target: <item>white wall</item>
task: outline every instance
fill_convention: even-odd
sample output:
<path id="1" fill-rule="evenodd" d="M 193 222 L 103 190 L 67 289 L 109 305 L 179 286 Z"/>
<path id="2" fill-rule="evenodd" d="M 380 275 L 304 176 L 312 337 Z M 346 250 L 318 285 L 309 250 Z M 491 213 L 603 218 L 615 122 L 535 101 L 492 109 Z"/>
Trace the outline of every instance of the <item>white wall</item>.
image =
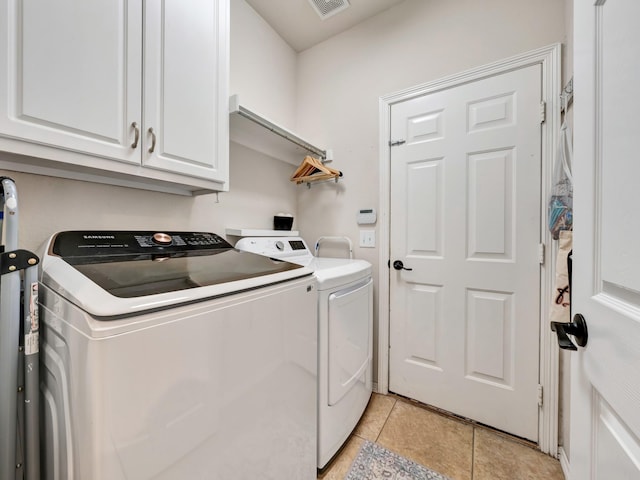
<path id="1" fill-rule="evenodd" d="M 308 242 L 321 235 L 347 235 L 357 242 L 358 232 L 355 215 L 358 208 L 379 207 L 378 100 L 381 96 L 448 75 L 550 44 L 563 41 L 565 33 L 565 3 L 560 0 L 455 0 L 408 0 L 329 40 L 301 53 L 298 62 L 297 131 L 314 141 L 333 149 L 335 161 L 332 166 L 343 171 L 344 178 L 337 187 L 332 184 L 318 185 L 299 193 L 299 228 Z M 356 249 L 354 254 L 373 263 L 377 275 L 378 249 Z"/>
<path id="2" fill-rule="evenodd" d="M 232 143 L 230 173 L 232 188 L 230 192 L 219 194 L 219 204 L 214 194 L 192 197 L 188 197 L 22 173 L 5 171 L 0 173 L 16 180 L 20 205 L 19 233 L 20 247 L 34 251 L 54 232 L 64 230 L 102 229 L 179 230 L 211 231 L 225 236 L 225 227 L 242 227 L 271 228 L 273 214 L 282 211 L 295 211 L 296 201 L 296 189 L 288 180 L 291 166 L 236 144 Z"/>
<path id="3" fill-rule="evenodd" d="M 278 124 L 291 129 L 295 127 L 296 77 L 297 53 L 243 0 L 231 0 L 231 21 L 232 19 L 230 94 L 238 94 L 242 104 L 259 113 Z"/>
<path id="4" fill-rule="evenodd" d="M 6 171 L 0 173 L 16 179 L 20 204 L 20 247 L 34 250 L 56 231 L 72 229 L 118 229 L 187 230 L 213 231 L 224 235 L 225 227 L 243 227 L 271 228 L 273 214 L 282 211 L 296 213 L 296 187 L 288 181 L 292 166 L 232 143 L 230 150 L 230 192 L 219 194 L 219 204 L 213 194 L 194 198 Z M 293 123 L 295 99 L 294 95 L 296 54 L 243 0 L 231 0 L 231 90 L 257 103 L 266 113 L 284 124 Z"/>

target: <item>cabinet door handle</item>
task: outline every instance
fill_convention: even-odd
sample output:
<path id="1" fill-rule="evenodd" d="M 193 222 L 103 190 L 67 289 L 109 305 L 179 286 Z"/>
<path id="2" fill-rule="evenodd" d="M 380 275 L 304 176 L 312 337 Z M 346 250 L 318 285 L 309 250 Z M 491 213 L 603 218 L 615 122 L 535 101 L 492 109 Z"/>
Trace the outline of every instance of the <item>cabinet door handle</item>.
<path id="1" fill-rule="evenodd" d="M 153 129 L 154 128 L 149 127 L 148 131 L 151 136 L 152 142 L 150 147 L 148 150 L 149 153 L 153 153 L 155 149 L 156 143 L 156 135 Z"/>
<path id="2" fill-rule="evenodd" d="M 131 145 L 131 148 L 135 149 L 137 147 L 140 135 L 140 129 L 137 123 L 138 122 L 134 122 L 130 125 L 134 130 L 134 141 Z"/>

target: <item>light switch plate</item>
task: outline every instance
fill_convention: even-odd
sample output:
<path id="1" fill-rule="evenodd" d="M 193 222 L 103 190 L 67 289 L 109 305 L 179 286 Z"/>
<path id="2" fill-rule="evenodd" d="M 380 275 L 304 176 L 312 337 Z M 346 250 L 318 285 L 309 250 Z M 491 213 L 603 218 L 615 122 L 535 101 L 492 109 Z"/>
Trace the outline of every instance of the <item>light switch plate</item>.
<path id="1" fill-rule="evenodd" d="M 360 241 L 359 243 L 360 247 L 369 248 L 375 248 L 375 230 L 360 230 Z"/>

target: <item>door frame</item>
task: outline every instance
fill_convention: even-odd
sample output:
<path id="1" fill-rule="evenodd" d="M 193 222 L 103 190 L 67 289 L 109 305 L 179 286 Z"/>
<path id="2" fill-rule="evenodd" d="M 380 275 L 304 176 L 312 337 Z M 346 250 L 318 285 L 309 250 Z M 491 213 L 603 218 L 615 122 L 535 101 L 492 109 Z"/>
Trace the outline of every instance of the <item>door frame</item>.
<path id="1" fill-rule="evenodd" d="M 390 153 L 391 109 L 392 105 L 449 88 L 537 64 L 542 65 L 542 97 L 546 110 L 545 119 L 541 126 L 541 212 L 540 241 L 545 247 L 544 261 L 541 265 L 540 294 L 539 383 L 542 387 L 542 404 L 539 411 L 539 449 L 557 458 L 558 452 L 559 373 L 559 351 L 556 338 L 549 327 L 550 300 L 554 283 L 556 246 L 546 225 L 548 193 L 552 185 L 553 160 L 560 126 L 561 44 L 557 43 L 534 50 L 380 97 L 379 102 L 379 140 L 380 210 L 379 239 L 378 318 L 378 359 L 377 392 L 384 394 L 388 393 L 389 382 L 390 270 L 384 268 L 390 259 Z"/>

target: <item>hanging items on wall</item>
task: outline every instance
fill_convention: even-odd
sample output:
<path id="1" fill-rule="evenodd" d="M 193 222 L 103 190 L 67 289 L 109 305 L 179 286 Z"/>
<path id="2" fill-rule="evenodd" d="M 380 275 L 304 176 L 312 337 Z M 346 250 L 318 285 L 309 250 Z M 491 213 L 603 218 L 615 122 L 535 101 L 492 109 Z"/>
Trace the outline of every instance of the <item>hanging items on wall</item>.
<path id="1" fill-rule="evenodd" d="M 305 157 L 300 165 L 295 171 L 289 179 L 297 184 L 306 183 L 309 187 L 312 182 L 335 179 L 336 183 L 343 175 L 342 172 L 324 165 L 320 160 L 310 156 L 305 156 Z"/>
<path id="2" fill-rule="evenodd" d="M 548 206 L 548 226 L 553 238 L 553 239 L 558 240 L 560 231 L 572 229 L 573 184 L 571 169 L 572 155 L 571 132 L 565 120 L 561 127 L 560 137 L 555 160 L 553 181 L 553 185 Z"/>
<path id="3" fill-rule="evenodd" d="M 553 185 L 548 208 L 548 225 L 553 238 L 558 241 L 558 250 L 555 269 L 556 273 L 555 286 L 550 312 L 551 330 L 557 333 L 559 346 L 561 349 L 576 350 L 577 348 L 569 338 L 567 334 L 575 335 L 578 331 L 577 326 L 571 323 L 571 268 L 573 211 L 572 213 L 573 200 L 572 161 L 572 146 L 571 131 L 565 119 L 561 127 L 560 137 L 556 154 L 554 170 Z M 583 346 L 586 341 L 586 335 L 575 338 L 579 346 Z"/>
<path id="4" fill-rule="evenodd" d="M 558 253 L 556 264 L 556 271 L 555 288 L 550 313 L 550 321 L 551 330 L 557 333 L 559 348 L 567 350 L 578 350 L 567 334 L 574 335 L 577 345 L 585 347 L 588 336 L 582 316 L 577 314 L 571 322 L 572 248 L 572 231 L 562 231 L 559 236 Z"/>
<path id="5" fill-rule="evenodd" d="M 565 113 L 568 108 L 572 102 L 573 96 L 573 76 L 569 81 L 564 87 L 560 95 L 561 105 L 561 113 Z"/>
<path id="6" fill-rule="evenodd" d="M 558 253 L 556 260 L 556 268 L 555 289 L 553 293 L 553 300 L 550 313 L 552 321 L 561 322 L 570 322 L 571 300 L 571 272 L 569 266 L 572 253 L 572 231 L 562 231 L 559 236 Z"/>

